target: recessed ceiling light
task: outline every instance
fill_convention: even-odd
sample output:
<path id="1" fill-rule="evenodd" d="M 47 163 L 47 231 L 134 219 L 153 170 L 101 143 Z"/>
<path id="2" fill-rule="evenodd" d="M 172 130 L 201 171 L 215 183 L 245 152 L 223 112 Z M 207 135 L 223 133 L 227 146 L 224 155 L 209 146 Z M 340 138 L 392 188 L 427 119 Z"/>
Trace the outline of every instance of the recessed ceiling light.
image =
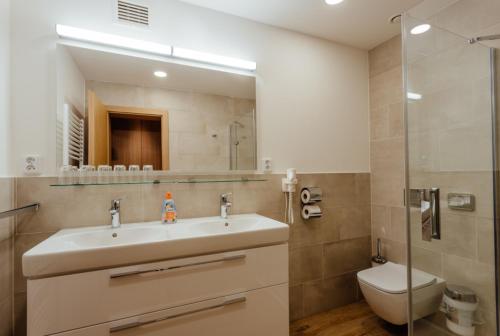
<path id="1" fill-rule="evenodd" d="M 431 25 L 427 24 L 420 24 L 422 25 L 418 25 L 411 29 L 411 34 L 416 35 L 422 34 L 428 31 L 431 27 Z"/>
<path id="2" fill-rule="evenodd" d="M 325 3 L 329 5 L 335 5 L 339 4 L 345 0 L 325 0 Z"/>
<path id="3" fill-rule="evenodd" d="M 167 77 L 167 73 L 163 71 L 155 71 L 154 74 L 156 77 L 163 78 Z"/>

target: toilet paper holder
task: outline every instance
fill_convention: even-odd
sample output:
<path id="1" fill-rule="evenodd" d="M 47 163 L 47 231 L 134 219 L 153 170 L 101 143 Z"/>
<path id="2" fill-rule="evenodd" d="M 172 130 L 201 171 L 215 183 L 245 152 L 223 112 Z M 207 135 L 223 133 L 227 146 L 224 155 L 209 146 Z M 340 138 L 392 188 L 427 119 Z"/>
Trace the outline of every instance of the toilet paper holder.
<path id="1" fill-rule="evenodd" d="M 323 201 L 322 200 L 322 189 L 318 187 L 313 187 L 309 186 L 307 187 L 303 187 L 301 190 L 300 196 L 302 204 L 312 204 Z"/>
<path id="2" fill-rule="evenodd" d="M 300 197 L 302 206 L 301 215 L 304 220 L 309 220 L 309 219 L 322 217 L 322 211 L 319 205 L 315 203 L 321 202 L 322 198 L 322 192 L 321 188 L 317 187 L 313 187 L 309 186 L 310 187 L 305 187 L 301 189 Z"/>

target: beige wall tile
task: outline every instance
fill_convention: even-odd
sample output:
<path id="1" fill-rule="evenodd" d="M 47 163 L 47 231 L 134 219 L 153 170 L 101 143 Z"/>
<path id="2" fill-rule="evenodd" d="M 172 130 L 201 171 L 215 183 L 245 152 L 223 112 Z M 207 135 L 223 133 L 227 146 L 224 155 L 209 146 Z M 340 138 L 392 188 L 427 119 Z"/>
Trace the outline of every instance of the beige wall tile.
<path id="1" fill-rule="evenodd" d="M 442 240 L 444 244 L 444 253 L 454 255 L 465 257 L 471 259 L 476 259 L 477 245 L 476 229 L 475 224 L 474 217 L 463 215 L 452 214 L 446 213 L 442 213 L 441 216 L 442 234 L 443 236 Z"/>
<path id="2" fill-rule="evenodd" d="M 14 336 L 27 336 L 27 323 L 26 319 L 27 309 L 27 298 L 26 293 L 18 293 L 14 295 Z"/>
<path id="3" fill-rule="evenodd" d="M 387 138 L 389 135 L 389 109 L 385 106 L 374 109 L 370 111 L 370 140 L 377 140 Z"/>
<path id="4" fill-rule="evenodd" d="M 495 300 L 495 274 L 493 265 L 487 265 L 475 262 L 474 260 L 451 255 L 444 255 L 443 264 L 443 277 L 450 283 L 460 284 L 468 287 L 474 290 L 478 295 L 481 309 L 489 310 L 493 311 L 496 307 Z"/>
<path id="5" fill-rule="evenodd" d="M 372 238 L 375 240 L 379 238 L 389 238 L 391 230 L 390 223 L 391 225 L 390 216 L 390 208 L 386 207 L 387 206 L 372 205 L 371 210 Z"/>
<path id="6" fill-rule="evenodd" d="M 340 307 L 357 301 L 357 280 L 355 274 L 354 273 L 332 278 L 329 278 L 317 281 L 305 283 L 303 287 L 304 316 L 307 316 L 324 311 Z"/>
<path id="7" fill-rule="evenodd" d="M 495 265 L 495 253 L 494 230 L 494 223 L 493 219 L 487 218 L 476 217 L 475 220 L 476 223 L 477 237 L 476 236 L 477 241 L 476 245 L 478 250 L 477 251 L 477 257 L 479 262 L 491 265 Z"/>
<path id="8" fill-rule="evenodd" d="M 52 234 L 41 233 L 43 234 L 28 234 L 16 235 L 14 243 L 14 293 L 16 294 L 26 292 L 26 279 L 23 274 L 22 269 L 22 255 L 27 251 L 42 241 L 48 238 Z"/>
<path id="9" fill-rule="evenodd" d="M 370 206 L 357 206 L 355 207 L 346 207 L 335 209 L 334 217 L 339 229 L 339 239 L 344 240 L 369 236 L 371 235 Z"/>
<path id="10" fill-rule="evenodd" d="M 388 110 L 388 137 L 400 137 L 404 136 L 404 105 L 403 101 L 397 103 L 389 105 Z"/>
<path id="11" fill-rule="evenodd" d="M 406 244 L 388 239 L 381 238 L 381 243 L 382 255 L 389 261 L 396 263 L 402 264 L 406 264 Z M 372 243 L 372 254 L 375 255 L 376 253 L 376 239 Z"/>
<path id="12" fill-rule="evenodd" d="M 14 269 L 13 256 L 13 236 L 14 232 L 13 225 L 14 223 L 13 218 L 0 219 L 0 335 L 4 336 L 8 336 L 12 335 L 13 329 L 12 317 L 13 297 L 13 281 L 12 281 Z M 12 178 L 0 178 L 0 212 L 12 209 L 14 205 L 15 189 L 15 180 Z"/>
<path id="13" fill-rule="evenodd" d="M 10 298 L 0 302 L 0 336 L 11 336 L 13 335 L 12 306 L 12 299 Z"/>
<path id="14" fill-rule="evenodd" d="M 390 226 L 391 224 L 390 237 L 391 239 L 402 243 L 406 243 L 406 208 L 402 207 L 392 207 L 388 210 L 390 210 Z"/>
<path id="15" fill-rule="evenodd" d="M 369 53 L 369 59 L 370 77 L 372 77 L 387 71 L 395 67 L 401 67 L 402 61 L 401 53 L 402 49 L 402 44 L 401 35 L 399 35 L 379 45 L 373 49 Z"/>
<path id="16" fill-rule="evenodd" d="M 13 286 L 12 281 L 13 269 L 14 271 L 13 262 L 13 248 L 12 239 L 8 239 L 6 240 L 0 241 L 0 303 L 12 299 Z M 5 316 L 0 316 L 1 318 L 5 318 Z"/>
<path id="17" fill-rule="evenodd" d="M 417 247 L 412 247 L 412 266 L 417 269 L 433 274 L 437 276 L 442 277 L 442 257 L 441 253 Z"/>
<path id="18" fill-rule="evenodd" d="M 400 102 L 402 98 L 402 67 L 396 67 L 371 78 L 370 79 L 370 108 L 372 110 Z"/>
<path id="19" fill-rule="evenodd" d="M 296 278 L 298 282 L 304 282 L 308 281 L 321 279 L 323 276 L 323 266 L 321 262 L 323 255 L 323 245 L 318 245 L 314 246 L 303 247 L 296 250 L 296 253 L 293 254 L 292 258 L 294 258 L 292 265 L 292 274 L 296 274 Z"/>
<path id="20" fill-rule="evenodd" d="M 300 319 L 304 317 L 303 304 L 303 287 L 302 285 L 298 285 L 296 286 L 290 286 L 289 291 L 290 313 L 290 320 L 292 321 Z"/>
<path id="21" fill-rule="evenodd" d="M 371 237 L 365 237 L 325 244 L 324 259 L 325 277 L 333 277 L 370 267 L 371 248 L 370 243 Z"/>

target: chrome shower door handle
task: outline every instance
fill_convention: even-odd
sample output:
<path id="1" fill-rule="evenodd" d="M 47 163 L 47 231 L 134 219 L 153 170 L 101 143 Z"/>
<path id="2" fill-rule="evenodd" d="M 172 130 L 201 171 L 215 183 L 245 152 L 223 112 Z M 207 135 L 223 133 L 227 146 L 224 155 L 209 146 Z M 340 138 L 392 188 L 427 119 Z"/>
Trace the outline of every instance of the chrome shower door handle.
<path id="1" fill-rule="evenodd" d="M 427 189 L 410 189 L 409 201 L 410 207 L 419 209 L 422 229 L 422 240 L 429 241 L 433 239 L 441 239 L 440 205 L 440 197 L 439 188 L 431 188 Z"/>
<path id="2" fill-rule="evenodd" d="M 440 211 L 440 193 L 439 188 L 432 188 L 428 190 L 430 195 L 431 217 L 431 228 L 432 230 L 431 235 L 433 239 L 441 240 L 441 234 Z"/>

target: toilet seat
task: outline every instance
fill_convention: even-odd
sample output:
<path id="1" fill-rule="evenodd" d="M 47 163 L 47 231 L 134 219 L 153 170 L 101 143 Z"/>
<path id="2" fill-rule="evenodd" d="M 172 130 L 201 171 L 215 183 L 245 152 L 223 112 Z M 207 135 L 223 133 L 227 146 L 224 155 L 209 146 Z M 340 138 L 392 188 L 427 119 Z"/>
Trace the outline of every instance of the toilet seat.
<path id="1" fill-rule="evenodd" d="M 386 264 L 358 272 L 357 276 L 359 281 L 386 293 L 393 294 L 402 294 L 407 292 L 407 271 L 406 266 L 397 264 L 388 261 Z M 416 290 L 435 284 L 437 280 L 436 276 L 414 269 L 412 270 L 412 286 L 413 290 Z"/>

